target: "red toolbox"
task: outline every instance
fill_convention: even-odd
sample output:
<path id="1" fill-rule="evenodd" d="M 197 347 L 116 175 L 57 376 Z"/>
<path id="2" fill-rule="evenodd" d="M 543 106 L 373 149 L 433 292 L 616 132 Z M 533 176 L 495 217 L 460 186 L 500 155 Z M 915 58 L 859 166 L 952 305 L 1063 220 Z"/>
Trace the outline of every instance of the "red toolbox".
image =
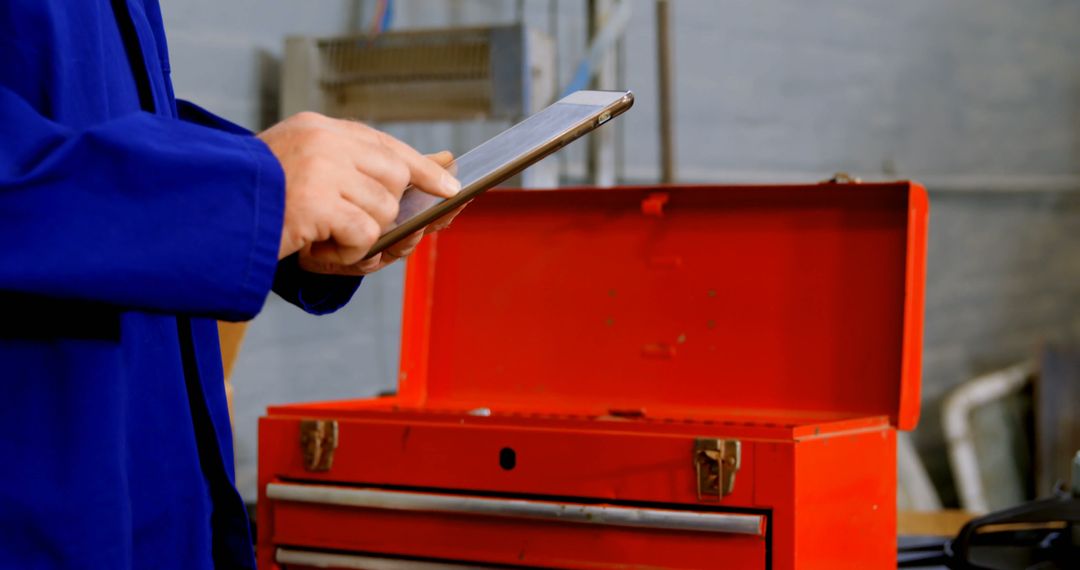
<path id="1" fill-rule="evenodd" d="M 490 192 L 472 205 L 448 230 L 428 240 L 408 261 L 398 394 L 391 397 L 271 407 L 260 423 L 258 550 L 260 568 L 778 568 L 892 568 L 896 565 L 895 429 L 912 429 L 917 420 L 928 203 L 924 189 L 910 182 L 764 186 L 697 186 Z"/>

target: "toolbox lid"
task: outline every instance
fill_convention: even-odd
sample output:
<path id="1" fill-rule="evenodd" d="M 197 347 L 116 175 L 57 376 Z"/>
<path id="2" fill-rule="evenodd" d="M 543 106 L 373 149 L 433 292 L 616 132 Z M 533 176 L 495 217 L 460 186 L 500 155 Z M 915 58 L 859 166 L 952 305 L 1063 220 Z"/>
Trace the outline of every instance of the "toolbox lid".
<path id="1" fill-rule="evenodd" d="M 913 429 L 918 417 L 925 253 L 928 207 L 925 189 L 910 182 L 784 186 L 701 186 L 563 189 L 546 191 L 500 190 L 477 199 L 449 229 L 424 241 L 407 267 L 399 397 L 420 405 L 554 413 L 635 414 L 669 418 L 765 413 L 821 413 L 827 416 L 886 416 L 901 429 Z"/>

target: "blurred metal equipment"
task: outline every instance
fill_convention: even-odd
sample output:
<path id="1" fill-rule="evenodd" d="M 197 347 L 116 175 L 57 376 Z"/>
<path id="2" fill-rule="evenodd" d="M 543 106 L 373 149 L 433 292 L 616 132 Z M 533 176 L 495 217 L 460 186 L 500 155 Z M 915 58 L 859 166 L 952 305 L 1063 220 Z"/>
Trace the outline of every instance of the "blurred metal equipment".
<path id="1" fill-rule="evenodd" d="M 674 183 L 676 178 L 674 156 L 674 135 L 672 131 L 673 111 L 672 74 L 672 54 L 670 28 L 670 9 L 668 0 L 656 0 L 657 61 L 660 147 L 661 183 Z"/>
<path id="2" fill-rule="evenodd" d="M 625 30 L 632 12 L 628 0 L 590 0 L 586 3 L 588 38 L 588 50 L 585 58 L 578 68 L 566 92 L 580 88 L 608 90 L 619 88 L 621 81 L 616 64 L 616 47 Z M 596 131 L 588 136 L 587 171 L 587 180 L 590 185 L 609 186 L 616 183 L 616 163 L 615 130 Z"/>
<path id="3" fill-rule="evenodd" d="M 1059 489 L 1051 496 L 994 512 L 969 521 L 953 539 L 940 544 L 917 545 L 900 548 L 898 568 L 945 567 L 960 570 L 1041 570 L 1074 569 L 1080 566 L 1080 500 L 1076 496 Z"/>
<path id="4" fill-rule="evenodd" d="M 986 491 L 976 446 L 976 435 L 971 422 L 972 412 L 978 408 L 1021 390 L 1030 382 L 1035 369 L 1031 363 L 1023 362 L 1001 370 L 967 381 L 948 394 L 942 406 L 942 421 L 949 453 L 949 459 L 962 508 L 972 513 L 983 514 L 991 511 L 990 499 Z"/>
<path id="5" fill-rule="evenodd" d="M 1076 452 L 1080 447 L 1080 348 L 1066 344 L 1044 346 L 1040 359 L 1040 370 L 1035 382 L 1034 400 L 1035 446 L 1035 489 L 1038 496 L 1048 495 L 1066 477 Z"/>
<path id="6" fill-rule="evenodd" d="M 555 63 L 553 42 L 546 35 L 519 25 L 391 31 L 378 34 L 327 38 L 291 37 L 286 40 L 281 109 L 286 116 L 306 109 L 334 116 L 375 122 L 444 121 L 487 119 L 516 121 L 544 107 L 553 99 L 555 92 Z"/>
<path id="7" fill-rule="evenodd" d="M 1080 498 L 1080 450 L 1078 450 L 1074 456 L 1072 466 L 1072 480 L 1071 487 L 1072 495 L 1077 498 Z"/>

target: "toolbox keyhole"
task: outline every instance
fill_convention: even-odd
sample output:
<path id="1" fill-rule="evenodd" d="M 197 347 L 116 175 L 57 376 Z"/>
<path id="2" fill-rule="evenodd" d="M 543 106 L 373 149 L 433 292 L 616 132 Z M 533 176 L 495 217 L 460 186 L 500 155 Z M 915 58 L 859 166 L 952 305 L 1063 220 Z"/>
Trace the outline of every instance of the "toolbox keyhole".
<path id="1" fill-rule="evenodd" d="M 499 463 L 503 470 L 511 470 L 515 468 L 516 464 L 516 453 L 514 449 L 507 447 L 501 449 L 499 455 Z"/>

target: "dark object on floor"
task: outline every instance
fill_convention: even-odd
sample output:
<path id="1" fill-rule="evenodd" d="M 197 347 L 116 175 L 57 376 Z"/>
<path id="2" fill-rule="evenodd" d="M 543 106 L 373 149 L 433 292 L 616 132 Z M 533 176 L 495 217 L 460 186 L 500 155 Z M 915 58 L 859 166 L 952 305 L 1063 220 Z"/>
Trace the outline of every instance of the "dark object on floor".
<path id="1" fill-rule="evenodd" d="M 973 570 L 992 570 L 1035 569 L 1044 570 L 1080 568 L 1080 499 L 1060 491 L 1053 497 L 1032 502 L 979 517 L 966 524 L 955 539 L 939 544 L 914 545 L 900 548 L 898 568 L 922 568 L 944 566 L 954 569 Z"/>

